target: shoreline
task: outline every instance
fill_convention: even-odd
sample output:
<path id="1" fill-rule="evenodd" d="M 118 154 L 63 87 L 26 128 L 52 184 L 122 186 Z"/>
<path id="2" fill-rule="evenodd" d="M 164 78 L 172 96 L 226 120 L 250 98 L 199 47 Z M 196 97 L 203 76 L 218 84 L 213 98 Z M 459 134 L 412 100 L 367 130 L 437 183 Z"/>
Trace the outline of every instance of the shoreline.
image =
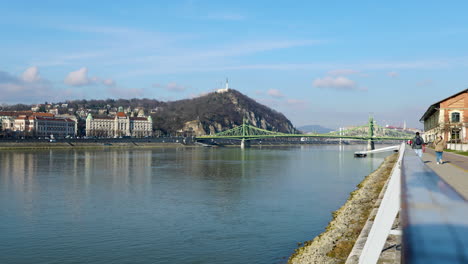
<path id="1" fill-rule="evenodd" d="M 342 207 L 332 213 L 333 217 L 323 232 L 311 240 L 303 243 L 303 246 L 295 250 L 288 260 L 288 264 L 298 264 L 315 263 L 319 264 L 326 263 L 345 263 L 352 249 L 371 213 L 377 200 L 389 177 L 393 167 L 398 158 L 398 154 L 394 154 L 384 159 L 379 168 L 367 176 L 358 184 L 357 189 L 350 193 L 349 198 Z"/>
<path id="2" fill-rule="evenodd" d="M 21 143 L 14 142 L 10 143 L 0 143 L 0 150 L 34 150 L 38 149 L 42 150 L 49 149 L 97 149 L 120 148 L 149 148 L 172 147 L 200 147 L 196 145 L 185 145 L 181 143 L 171 142 L 166 143 L 160 142 L 150 142 L 152 143 L 144 142 L 130 142 L 114 143 L 110 143 L 82 142 L 79 143 L 75 142 L 55 142 L 51 143 L 47 142 L 27 143 Z"/>
<path id="3" fill-rule="evenodd" d="M 93 149 L 119 148 L 149 148 L 172 147 L 186 147 L 190 148 L 197 147 L 206 147 L 192 142 L 185 144 L 180 142 L 172 141 L 165 142 L 161 141 L 127 141 L 123 142 L 105 141 L 96 142 L 90 141 L 65 141 L 49 142 L 45 141 L 41 142 L 21 142 L 16 141 L 12 142 L 4 141 L 0 141 L 0 150 L 14 150 L 49 149 Z M 340 145 L 336 143 L 278 143 L 272 144 L 252 144 L 249 148 L 279 147 L 313 145 Z M 208 147 L 216 148 L 220 147 L 233 148 L 240 148 L 240 145 L 230 144 L 220 144 L 218 145 L 209 145 Z"/>

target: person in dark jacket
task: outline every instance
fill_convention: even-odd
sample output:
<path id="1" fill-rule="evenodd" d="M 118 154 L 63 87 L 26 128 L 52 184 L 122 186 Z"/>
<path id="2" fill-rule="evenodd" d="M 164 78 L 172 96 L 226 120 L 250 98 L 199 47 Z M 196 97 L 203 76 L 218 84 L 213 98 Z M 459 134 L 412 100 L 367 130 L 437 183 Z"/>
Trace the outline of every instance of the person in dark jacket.
<path id="1" fill-rule="evenodd" d="M 421 137 L 419 132 L 416 132 L 416 136 L 413 138 L 412 143 L 412 147 L 416 153 L 421 159 L 423 151 L 422 150 L 424 143 L 425 145 L 423 138 Z"/>

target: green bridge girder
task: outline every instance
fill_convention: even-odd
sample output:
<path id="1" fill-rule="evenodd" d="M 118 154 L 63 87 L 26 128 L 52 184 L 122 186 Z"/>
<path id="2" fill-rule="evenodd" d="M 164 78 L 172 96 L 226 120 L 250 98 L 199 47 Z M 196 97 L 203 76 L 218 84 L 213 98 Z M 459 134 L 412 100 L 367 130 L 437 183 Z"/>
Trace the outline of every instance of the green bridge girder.
<path id="1" fill-rule="evenodd" d="M 244 120 L 242 125 L 216 134 L 196 137 L 196 139 L 223 139 L 244 140 L 244 141 L 260 139 L 279 138 L 326 138 L 347 139 L 370 140 L 374 141 L 391 140 L 408 140 L 412 138 L 412 135 L 398 131 L 387 129 L 379 126 L 375 126 L 372 118 L 370 118 L 368 125 L 353 128 L 348 130 L 340 131 L 336 131 L 324 134 L 291 134 L 276 132 L 258 128 L 250 125 Z M 387 130 L 393 134 L 392 136 L 376 136 L 374 132 L 376 130 L 381 132 Z M 348 134 L 360 133 L 360 135 L 350 135 Z"/>

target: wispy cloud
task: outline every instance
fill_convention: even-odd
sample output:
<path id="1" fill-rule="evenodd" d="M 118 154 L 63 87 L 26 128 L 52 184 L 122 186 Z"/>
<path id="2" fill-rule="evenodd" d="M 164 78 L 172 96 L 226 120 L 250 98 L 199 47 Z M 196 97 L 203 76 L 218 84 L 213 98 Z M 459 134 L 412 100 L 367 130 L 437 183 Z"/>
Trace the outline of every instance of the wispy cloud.
<path id="1" fill-rule="evenodd" d="M 177 82 L 171 82 L 165 85 L 160 84 L 156 83 L 152 85 L 155 88 L 162 88 L 168 91 L 173 92 L 182 92 L 186 91 L 187 87 L 176 83 Z"/>
<path id="2" fill-rule="evenodd" d="M 309 107 L 309 103 L 307 100 L 297 99 L 287 99 L 285 102 L 285 103 L 288 107 L 293 109 L 304 110 L 308 108 Z"/>
<path id="3" fill-rule="evenodd" d="M 41 81 L 41 77 L 39 75 L 39 70 L 37 66 L 33 66 L 28 68 L 23 72 L 22 76 L 22 80 L 29 83 Z"/>
<path id="4" fill-rule="evenodd" d="M 65 78 L 64 81 L 65 84 L 73 86 L 81 86 L 88 85 L 92 83 L 93 83 L 93 78 L 89 78 L 88 75 L 88 68 L 84 67 L 78 70 L 70 72 Z"/>
<path id="5" fill-rule="evenodd" d="M 235 58 L 246 57 L 264 52 L 274 51 L 304 46 L 315 45 L 323 42 L 319 40 L 273 40 L 269 41 L 249 41 L 221 46 L 210 47 L 199 50 L 176 50 L 168 54 L 151 56 L 137 57 L 125 62 L 126 63 L 141 65 L 154 65 L 143 68 L 127 71 L 123 73 L 125 77 L 152 74 L 162 74 L 192 72 L 202 72 L 228 70 L 251 68 L 255 68 L 255 65 L 228 66 L 226 62 L 231 58 Z M 262 65 L 258 68 L 265 68 L 265 65 Z"/>
<path id="6" fill-rule="evenodd" d="M 284 96 L 281 92 L 280 90 L 276 89 L 271 89 L 267 91 L 267 94 L 272 97 L 277 98 L 283 98 Z"/>
<path id="7" fill-rule="evenodd" d="M 15 76 L 6 72 L 0 71 L 0 92 L 1 96 L 0 103 L 30 102 L 36 102 L 48 98 L 61 92 L 56 91 L 50 82 L 39 75 L 39 69 L 36 67 L 30 67 L 24 71 L 20 77 Z"/>
<path id="8" fill-rule="evenodd" d="M 213 13 L 200 18 L 205 19 L 212 20 L 231 21 L 241 21 L 246 19 L 246 17 L 244 15 L 232 13 Z"/>
<path id="9" fill-rule="evenodd" d="M 297 99 L 287 98 L 283 97 L 279 97 L 267 98 L 263 97 L 257 98 L 255 99 L 262 104 L 266 105 L 273 108 L 281 108 L 282 110 L 291 111 L 303 110 L 308 109 L 310 104 L 307 100 Z"/>
<path id="10" fill-rule="evenodd" d="M 458 58 L 440 59 L 426 60 L 404 61 L 382 62 L 370 62 L 348 63 L 334 63 L 330 62 L 310 63 L 305 63 L 297 64 L 299 63 L 281 64 L 276 63 L 268 64 L 250 64 L 228 65 L 212 68 L 209 67 L 205 68 L 198 68 L 197 71 L 235 70 L 285 70 L 289 71 L 296 70 L 326 70 L 332 68 L 341 68 L 346 69 L 359 68 L 363 70 L 389 70 L 394 69 L 403 70 L 408 69 L 425 70 L 436 69 L 460 66 L 468 66 L 468 57 L 464 58 Z M 338 76 L 341 70 L 337 70 L 336 72 L 332 71 L 327 72 L 329 75 Z M 343 74 L 340 76 L 349 75 L 355 70 L 349 70 L 347 74 Z M 366 77 L 369 74 L 361 72 L 360 76 Z"/>
<path id="11" fill-rule="evenodd" d="M 110 79 L 106 79 L 102 80 L 101 78 L 97 77 L 88 77 L 88 69 L 86 66 L 75 71 L 70 72 L 64 79 L 64 83 L 71 86 L 81 86 L 98 84 L 102 84 L 108 86 L 115 86 L 116 84 L 114 80 Z"/>
<path id="12" fill-rule="evenodd" d="M 328 75 L 337 76 L 345 76 L 349 75 L 358 74 L 361 72 L 356 70 L 350 69 L 336 69 L 338 70 L 333 70 L 328 72 Z"/>
<path id="13" fill-rule="evenodd" d="M 368 90 L 366 89 L 358 86 L 356 82 L 352 80 L 342 76 L 333 77 L 329 76 L 327 76 L 322 78 L 318 78 L 313 81 L 313 86 L 318 88 L 331 89 L 345 91 L 349 91 L 354 90 L 361 91 Z"/>
<path id="14" fill-rule="evenodd" d="M 387 75 L 392 78 L 397 78 L 399 75 L 399 73 L 394 71 L 390 71 L 392 72 L 388 72 Z"/>
<path id="15" fill-rule="evenodd" d="M 115 86 L 116 84 L 116 82 L 112 79 L 104 79 L 106 80 L 102 80 L 102 84 L 104 84 L 106 86 Z"/>

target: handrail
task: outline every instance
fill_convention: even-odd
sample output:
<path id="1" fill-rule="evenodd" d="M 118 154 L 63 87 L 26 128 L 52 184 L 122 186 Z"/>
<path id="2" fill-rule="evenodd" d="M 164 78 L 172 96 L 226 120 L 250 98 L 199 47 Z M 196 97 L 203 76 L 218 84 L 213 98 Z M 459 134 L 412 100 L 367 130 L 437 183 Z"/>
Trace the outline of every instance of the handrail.
<path id="1" fill-rule="evenodd" d="M 402 263 L 420 264 L 433 263 L 468 263 L 468 202 L 420 159 L 410 148 L 403 143 L 400 149 L 400 157 L 392 172 L 387 188 L 368 236 L 363 249 L 359 257 L 359 263 L 371 264 L 377 262 L 392 224 L 401 205 L 401 217 L 403 230 L 402 249 Z"/>
<path id="2" fill-rule="evenodd" d="M 431 169 L 423 163 L 421 159 L 412 151 L 408 151 L 403 160 L 402 179 L 402 213 L 403 235 L 402 259 L 404 263 L 468 263 L 468 202 Z"/>
<path id="3" fill-rule="evenodd" d="M 395 218 L 397 215 L 400 208 L 400 190 L 401 168 L 402 160 L 405 153 L 405 143 L 402 143 L 399 148 L 399 158 L 393 169 L 383 198 L 371 229 L 368 235 L 366 242 L 359 258 L 359 263 L 367 264 L 372 263 L 377 263 L 378 260 Z"/>

